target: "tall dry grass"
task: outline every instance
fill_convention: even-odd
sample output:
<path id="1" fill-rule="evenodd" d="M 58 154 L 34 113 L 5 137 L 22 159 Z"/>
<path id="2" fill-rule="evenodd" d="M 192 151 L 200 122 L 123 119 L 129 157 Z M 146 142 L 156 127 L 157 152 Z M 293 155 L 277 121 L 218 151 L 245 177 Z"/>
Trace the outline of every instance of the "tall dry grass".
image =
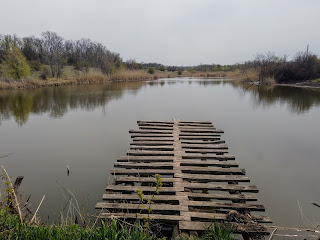
<path id="1" fill-rule="evenodd" d="M 59 79 L 53 78 L 46 80 L 41 80 L 35 76 L 22 79 L 18 81 L 13 80 L 9 79 L 0 78 L 0 89 L 21 89 L 34 88 L 45 87 L 66 85 L 79 84 L 86 84 L 101 83 L 121 81 L 121 82 L 140 81 L 155 80 L 161 78 L 169 77 L 173 77 L 177 76 L 177 73 L 166 73 L 160 72 L 153 74 L 146 73 L 148 72 L 144 70 L 138 70 L 132 71 L 126 70 L 122 70 L 118 72 L 111 75 L 104 75 L 101 71 L 97 70 L 92 70 L 87 73 L 79 73 L 74 76 L 69 75 Z"/>

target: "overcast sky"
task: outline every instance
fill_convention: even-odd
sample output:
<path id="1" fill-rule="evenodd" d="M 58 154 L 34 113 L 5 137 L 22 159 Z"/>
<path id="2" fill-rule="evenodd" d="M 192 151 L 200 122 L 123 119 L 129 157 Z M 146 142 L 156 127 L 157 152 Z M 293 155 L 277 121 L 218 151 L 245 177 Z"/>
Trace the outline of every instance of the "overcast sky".
<path id="1" fill-rule="evenodd" d="M 54 31 L 66 39 L 73 39 L 88 38 L 103 43 L 112 51 L 120 53 L 124 60 L 129 59 L 146 62 L 157 62 L 169 65 L 193 65 L 203 63 L 233 64 L 254 57 L 256 53 L 262 53 L 270 51 L 280 54 L 288 54 L 292 56 L 297 52 L 306 49 L 307 43 L 315 54 L 320 55 L 320 15 L 320 0 L 156 0 L 0 0 L 0 34 L 11 34 L 15 33 L 22 37 L 32 35 L 39 36 L 41 32 L 49 30 Z"/>

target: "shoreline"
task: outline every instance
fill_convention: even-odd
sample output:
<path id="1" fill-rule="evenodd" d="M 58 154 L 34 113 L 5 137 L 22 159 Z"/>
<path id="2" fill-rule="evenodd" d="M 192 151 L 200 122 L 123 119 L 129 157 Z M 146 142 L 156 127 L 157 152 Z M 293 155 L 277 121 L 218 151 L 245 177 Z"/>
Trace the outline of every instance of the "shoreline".
<path id="1" fill-rule="evenodd" d="M 227 73 L 222 74 L 218 73 L 211 75 L 204 73 L 200 72 L 196 74 L 185 74 L 179 75 L 174 72 L 163 72 L 156 74 L 151 75 L 147 73 L 143 73 L 139 72 L 129 71 L 130 72 L 115 74 L 110 76 L 104 75 L 100 75 L 94 76 L 90 75 L 86 76 L 87 75 L 71 78 L 59 79 L 41 80 L 33 78 L 28 78 L 24 80 L 18 81 L 6 81 L 0 80 L 0 91 L 5 90 L 22 90 L 42 88 L 49 87 L 54 87 L 74 85 L 95 84 L 102 84 L 120 82 L 134 82 L 149 81 L 161 79 L 166 78 L 173 78 L 177 77 L 182 78 L 203 78 L 207 79 L 214 78 L 228 79 L 230 81 L 237 81 L 240 83 L 244 83 L 247 81 L 243 81 L 238 77 L 231 76 Z M 289 84 L 281 83 L 270 84 L 269 86 L 281 86 L 302 88 L 315 89 L 320 89 L 320 82 L 313 82 L 301 82 L 293 83 Z"/>

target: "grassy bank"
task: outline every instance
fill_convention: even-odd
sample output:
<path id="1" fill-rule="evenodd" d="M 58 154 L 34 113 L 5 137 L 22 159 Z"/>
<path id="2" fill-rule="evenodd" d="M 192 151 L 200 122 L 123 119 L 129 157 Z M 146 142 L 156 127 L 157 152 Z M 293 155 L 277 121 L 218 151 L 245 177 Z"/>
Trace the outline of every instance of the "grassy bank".
<path id="1" fill-rule="evenodd" d="M 20 221 L 18 215 L 10 213 L 2 208 L 0 211 L 0 239 L 39 240 L 85 240 L 153 240 L 168 239 L 166 237 L 155 234 L 138 222 L 131 224 L 116 220 L 108 221 L 100 220 L 91 226 L 80 226 L 79 224 L 63 225 L 65 224 L 54 225 L 36 224 L 25 221 Z M 195 236 L 183 235 L 170 238 L 174 240 L 219 240 L 230 240 L 234 239 L 229 230 L 215 226 L 211 226 L 206 230 L 202 236 Z"/>
<path id="2" fill-rule="evenodd" d="M 153 74 L 149 74 L 146 70 L 123 70 L 113 74 L 109 75 L 104 74 L 97 70 L 92 70 L 87 73 L 75 73 L 68 71 L 63 77 L 59 78 L 49 78 L 45 80 L 40 79 L 37 73 L 32 74 L 32 76 L 24 78 L 20 80 L 16 80 L 10 79 L 0 78 L 0 89 L 25 89 L 45 87 L 60 86 L 66 85 L 81 84 L 85 84 L 102 83 L 118 81 L 128 82 L 131 81 L 140 81 L 155 80 L 161 78 L 169 78 L 178 76 L 178 72 L 162 72 L 160 71 Z"/>
<path id="3" fill-rule="evenodd" d="M 224 228 L 220 225 L 211 226 L 200 236 L 192 236 L 186 235 L 172 236 L 172 230 L 173 226 L 167 226 L 170 230 L 162 231 L 163 227 L 161 224 L 149 219 L 126 222 L 117 218 L 107 220 L 99 218 L 99 214 L 96 216 L 86 215 L 72 192 L 62 187 L 64 191 L 70 195 L 69 202 L 69 208 L 66 213 L 61 212 L 61 219 L 59 224 L 45 224 L 38 218 L 37 213 L 45 197 L 45 194 L 33 214 L 28 208 L 29 202 L 28 198 L 25 202 L 17 190 L 20 185 L 23 178 L 13 184 L 5 168 L 1 165 L 2 169 L 0 191 L 0 240 L 4 239 L 35 240 L 116 240 L 158 240 L 162 239 L 185 240 L 213 240 L 217 239 L 226 240 L 230 240 L 234 239 L 229 230 Z M 161 188 L 161 176 L 159 175 L 159 192 Z M 1 158 L 6 157 L 7 155 L 0 157 Z"/>
<path id="4" fill-rule="evenodd" d="M 236 78 L 240 77 L 240 73 L 238 71 L 232 72 L 231 71 L 227 72 L 222 71 L 212 72 L 194 72 L 184 71 L 180 72 L 176 71 L 173 72 L 169 71 L 161 71 L 155 70 L 153 74 L 150 74 L 147 69 L 135 70 L 121 70 L 113 74 L 108 75 L 104 74 L 97 69 L 92 69 L 87 73 L 80 72 L 74 70 L 72 66 L 69 66 L 64 69 L 64 72 L 61 78 L 49 78 L 45 80 L 41 79 L 41 72 L 34 72 L 31 76 L 24 78 L 20 80 L 16 80 L 4 78 L 0 78 L 0 89 L 28 89 L 46 87 L 81 84 L 93 84 L 113 82 L 123 82 L 146 81 L 155 80 L 163 78 L 184 77 L 207 78 Z"/>

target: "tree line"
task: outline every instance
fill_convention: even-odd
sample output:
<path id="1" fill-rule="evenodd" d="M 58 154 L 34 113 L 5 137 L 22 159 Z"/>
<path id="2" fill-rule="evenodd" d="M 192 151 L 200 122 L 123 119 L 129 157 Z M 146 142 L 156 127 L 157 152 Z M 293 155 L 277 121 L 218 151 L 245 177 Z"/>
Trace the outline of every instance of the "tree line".
<path id="1" fill-rule="evenodd" d="M 320 78 L 320 58 L 315 54 L 306 51 L 297 53 L 292 60 L 288 60 L 287 56 L 278 56 L 271 52 L 264 54 L 258 54 L 253 60 L 244 62 L 243 64 L 238 65 L 242 72 L 252 81 L 249 76 L 248 72 L 252 70 L 256 71 L 258 75 L 258 81 L 261 83 L 266 82 L 270 80 L 274 81 L 278 83 L 283 83 L 298 82 L 317 79 Z"/>
<path id="2" fill-rule="evenodd" d="M 91 41 L 90 39 L 70 40 L 66 40 L 61 37 L 55 32 L 48 31 L 42 33 L 40 38 L 32 36 L 21 38 L 15 35 L 0 35 L 0 63 L 6 67 L 3 68 L 11 68 L 12 72 L 20 72 L 16 67 L 18 66 L 23 67 L 22 75 L 27 75 L 29 66 L 32 70 L 39 71 L 43 65 L 49 66 L 51 77 L 61 77 L 63 67 L 67 65 L 72 66 L 77 70 L 81 71 L 88 72 L 90 67 L 99 69 L 105 74 L 111 74 L 115 72 L 124 65 L 124 64 L 119 54 L 112 52 L 106 48 L 103 44 Z M 20 79 L 21 75 L 10 74 L 9 70 L 9 74 L 16 79 Z M 28 66 L 24 65 L 28 62 Z"/>

